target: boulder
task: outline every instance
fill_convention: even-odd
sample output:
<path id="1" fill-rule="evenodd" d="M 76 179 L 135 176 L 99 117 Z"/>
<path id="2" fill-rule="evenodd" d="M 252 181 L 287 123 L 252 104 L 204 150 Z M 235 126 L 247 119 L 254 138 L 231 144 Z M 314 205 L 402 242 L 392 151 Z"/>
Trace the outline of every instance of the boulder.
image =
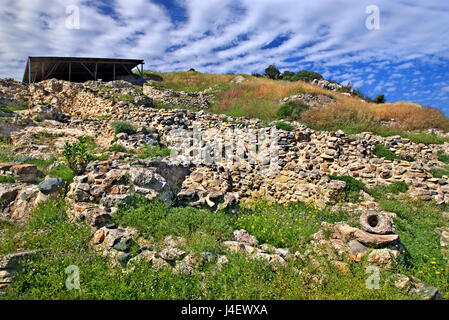
<path id="1" fill-rule="evenodd" d="M 35 182 L 37 178 L 42 176 L 42 172 L 38 170 L 36 165 L 28 164 L 15 164 L 17 165 L 13 165 L 10 169 L 12 173 L 16 175 L 18 180 L 22 182 Z"/>
<path id="2" fill-rule="evenodd" d="M 253 246 L 258 244 L 258 239 L 257 241 L 256 237 L 252 236 L 245 230 L 241 229 L 242 230 L 236 230 L 233 232 L 234 238 L 239 242 L 248 245 Z"/>
<path id="3" fill-rule="evenodd" d="M 39 191 L 46 195 L 55 194 L 59 192 L 65 185 L 64 179 L 60 178 L 56 178 L 46 177 L 44 181 L 43 181 L 38 185 Z"/>

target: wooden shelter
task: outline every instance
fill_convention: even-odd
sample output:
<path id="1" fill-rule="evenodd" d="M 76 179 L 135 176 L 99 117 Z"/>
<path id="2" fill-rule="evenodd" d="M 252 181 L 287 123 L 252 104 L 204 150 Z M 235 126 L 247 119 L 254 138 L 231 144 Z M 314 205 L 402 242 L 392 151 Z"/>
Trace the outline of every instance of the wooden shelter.
<path id="1" fill-rule="evenodd" d="M 62 57 L 28 57 L 23 79 L 23 83 L 33 83 L 48 79 L 53 78 L 75 82 L 84 82 L 90 80 L 97 80 L 110 81 L 128 78 L 130 79 L 135 78 L 140 78 L 131 71 L 137 67 L 141 79 L 143 79 L 143 68 L 144 60 L 128 59 L 96 58 Z"/>

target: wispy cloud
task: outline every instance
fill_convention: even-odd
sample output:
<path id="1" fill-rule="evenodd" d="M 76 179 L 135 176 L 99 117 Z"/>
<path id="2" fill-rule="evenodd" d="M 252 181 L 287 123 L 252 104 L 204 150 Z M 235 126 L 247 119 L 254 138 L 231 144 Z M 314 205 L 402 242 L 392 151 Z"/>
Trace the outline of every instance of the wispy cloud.
<path id="1" fill-rule="evenodd" d="M 311 1 L 301 0 L 247 0 L 239 1 L 207 0 L 132 0 L 96 1 L 74 0 L 69 3 L 80 8 L 80 29 L 67 29 L 67 1 L 59 0 L 3 0 L 0 4 L 0 74 L 20 79 L 27 55 L 61 55 L 144 58 L 147 68 L 162 71 L 186 70 L 192 67 L 203 72 L 262 72 L 267 65 L 273 63 L 283 70 L 313 69 L 339 81 L 350 81 L 370 94 L 376 94 L 385 88 L 390 88 L 390 99 L 402 100 L 407 90 L 430 89 L 437 76 L 448 78 L 449 42 L 445 39 L 449 33 L 449 3 L 433 0 L 421 4 L 418 0 L 398 1 L 378 0 L 374 2 L 380 9 L 380 30 L 368 30 L 365 25 L 366 9 L 374 1 L 330 0 Z M 438 93 L 449 94 L 445 86 L 440 86 Z M 436 99 L 434 105 L 444 108 Z"/>

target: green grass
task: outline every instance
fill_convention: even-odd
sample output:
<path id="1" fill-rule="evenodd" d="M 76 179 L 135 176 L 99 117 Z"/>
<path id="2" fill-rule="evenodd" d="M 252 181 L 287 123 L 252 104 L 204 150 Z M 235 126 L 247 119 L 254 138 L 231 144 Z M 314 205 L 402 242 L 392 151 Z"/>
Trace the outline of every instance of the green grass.
<path id="1" fill-rule="evenodd" d="M 365 283 L 368 276 L 364 264 L 347 262 L 350 270 L 348 274 L 342 274 L 320 257 L 321 268 L 315 269 L 307 262 L 291 261 L 284 267 L 274 269 L 262 260 L 250 259 L 244 254 L 228 252 L 220 243 L 224 240 L 230 240 L 234 229 L 244 228 L 257 237 L 260 242 L 302 251 L 306 242 L 324 220 L 330 222 L 347 221 L 354 226 L 358 216 L 353 216 L 345 212 L 332 212 L 301 203 L 282 205 L 259 202 L 240 209 L 235 216 L 221 211 L 216 213 L 187 207 L 173 208 L 159 201 L 133 197 L 114 214 L 114 222 L 120 225 L 137 228 L 141 235 L 147 238 L 151 237 L 159 244 L 167 235 L 182 236 L 186 241 L 178 247 L 188 252 L 198 255 L 205 250 L 217 254 L 226 254 L 229 262 L 220 268 L 216 263 L 203 260 L 192 276 L 177 275 L 166 269 L 155 271 L 145 261 L 135 264 L 133 271 L 124 273 L 121 266 L 112 266 L 107 258 L 96 253 L 87 245 L 92 235 L 90 227 L 83 223 L 69 222 L 65 213 L 67 205 L 61 198 L 40 204 L 34 211 L 29 224 L 25 226 L 15 226 L 0 221 L 0 254 L 28 249 L 40 249 L 39 253 L 27 261 L 5 299 L 228 299 L 408 299 L 412 298 L 385 283 L 391 274 L 400 272 L 409 276 L 413 275 L 439 288 L 447 298 L 449 273 L 448 266 L 439 245 L 439 235 L 434 229 L 449 225 L 441 216 L 441 208 L 431 203 L 386 199 L 383 192 L 378 200 L 383 210 L 395 212 L 398 216 L 395 220 L 397 231 L 408 252 L 406 266 L 381 271 L 380 290 L 367 290 Z M 67 278 L 66 267 L 76 265 L 80 271 L 81 290 L 66 290 L 65 283 Z M 402 191 L 404 186 L 396 185 L 385 192 Z M 322 278 L 324 282 L 317 285 L 313 280 L 313 276 Z"/>
<path id="2" fill-rule="evenodd" d="M 11 114 L 17 111 L 25 110 L 29 108 L 28 102 L 23 102 L 22 104 L 18 105 L 1 105 L 0 108 L 0 112 L 9 113 Z"/>
<path id="3" fill-rule="evenodd" d="M 344 181 L 346 184 L 345 188 L 338 194 L 336 194 L 333 200 L 336 202 L 350 202 L 352 203 L 359 202 L 361 199 L 360 191 L 364 191 L 367 192 L 368 190 L 364 183 L 350 176 L 335 176 L 329 175 L 331 180 L 337 180 Z"/>
<path id="4" fill-rule="evenodd" d="M 430 170 L 430 172 L 434 178 L 441 178 L 444 176 L 449 176 L 449 166 L 445 165 L 444 167 L 434 168 Z"/>
<path id="5" fill-rule="evenodd" d="M 148 145 L 143 145 L 140 149 L 138 153 L 138 158 L 142 159 L 151 158 L 165 157 L 170 156 L 171 150 L 161 145 L 154 147 L 152 147 Z"/>
<path id="6" fill-rule="evenodd" d="M 284 119 L 299 120 L 302 113 L 311 107 L 308 106 L 308 105 L 301 103 L 293 101 L 288 101 L 288 102 L 284 104 L 278 109 L 277 113 L 277 117 L 280 119 Z"/>
<path id="7" fill-rule="evenodd" d="M 59 164 L 51 169 L 52 170 L 46 170 L 45 169 L 44 174 L 57 178 L 57 177 L 62 178 L 68 185 L 72 182 L 75 175 L 75 174 L 67 165 L 63 164 Z"/>
<path id="8" fill-rule="evenodd" d="M 402 202 L 394 199 L 385 199 L 378 202 L 383 210 L 394 212 L 398 215 L 394 220 L 397 230 L 402 242 L 407 250 L 407 272 L 419 278 L 429 285 L 435 286 L 444 292 L 449 292 L 449 266 L 447 262 L 448 257 L 443 254 L 440 244 L 440 235 L 435 229 L 449 226 L 449 222 L 441 214 L 442 208 L 432 203 L 427 203 L 422 201 L 410 200 Z"/>
<path id="9" fill-rule="evenodd" d="M 10 174 L 8 175 L 0 175 L 0 183 L 14 183 L 16 180 L 14 176 Z"/>
<path id="10" fill-rule="evenodd" d="M 377 199 L 381 199 L 386 195 L 393 194 L 391 195 L 396 195 L 401 193 L 405 193 L 409 188 L 409 187 L 406 182 L 398 181 L 386 186 L 378 186 L 365 191 L 373 197 Z"/>
<path id="11" fill-rule="evenodd" d="M 449 164 L 449 155 L 442 150 L 441 150 L 437 152 L 438 158 L 438 160 L 446 164 Z"/>
<path id="12" fill-rule="evenodd" d="M 168 235 L 183 236 L 189 236 L 200 231 L 217 237 L 223 239 L 232 231 L 230 222 L 231 218 L 224 213 L 215 213 L 205 210 L 199 210 L 192 208 L 171 208 L 164 203 L 158 200 L 150 201 L 144 198 L 136 197 L 129 197 L 125 205 L 121 206 L 119 212 L 114 217 L 114 222 L 118 224 L 135 228 L 145 234 L 150 235 L 159 240 Z"/>
<path id="13" fill-rule="evenodd" d="M 382 144 L 376 144 L 375 146 L 374 155 L 379 158 L 384 158 L 391 161 L 398 160 L 410 161 L 414 161 L 414 159 L 410 157 L 401 157 L 392 152 L 391 150 L 386 147 Z"/>
<path id="14" fill-rule="evenodd" d="M 281 129 L 279 130 L 291 131 L 295 129 L 295 126 L 292 125 L 284 122 L 282 121 L 278 121 L 276 124 L 276 128 Z"/>
<path id="15" fill-rule="evenodd" d="M 243 208 L 238 212 L 235 226 L 246 230 L 256 237 L 261 243 L 267 243 L 277 247 L 288 247 L 294 250 L 298 250 L 310 236 L 318 230 L 322 221 L 333 222 L 341 221 L 350 219 L 350 215 L 344 212 L 331 212 L 327 210 L 323 210 L 313 206 L 302 203 L 293 203 L 286 205 L 269 204 L 262 202 L 248 208 Z"/>
<path id="16" fill-rule="evenodd" d="M 129 103 L 130 103 L 134 102 L 134 97 L 128 94 L 123 94 L 118 97 L 119 102 L 120 101 L 123 101 Z"/>

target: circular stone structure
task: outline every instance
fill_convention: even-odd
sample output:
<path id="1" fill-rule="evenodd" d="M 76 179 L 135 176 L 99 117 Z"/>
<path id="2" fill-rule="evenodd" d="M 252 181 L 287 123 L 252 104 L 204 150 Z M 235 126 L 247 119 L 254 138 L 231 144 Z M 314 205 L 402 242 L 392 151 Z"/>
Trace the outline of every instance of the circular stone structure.
<path id="1" fill-rule="evenodd" d="M 361 227 L 364 231 L 375 234 L 389 234 L 393 233 L 393 224 L 391 218 L 383 214 L 376 212 L 366 212 L 361 215 L 360 220 Z"/>

